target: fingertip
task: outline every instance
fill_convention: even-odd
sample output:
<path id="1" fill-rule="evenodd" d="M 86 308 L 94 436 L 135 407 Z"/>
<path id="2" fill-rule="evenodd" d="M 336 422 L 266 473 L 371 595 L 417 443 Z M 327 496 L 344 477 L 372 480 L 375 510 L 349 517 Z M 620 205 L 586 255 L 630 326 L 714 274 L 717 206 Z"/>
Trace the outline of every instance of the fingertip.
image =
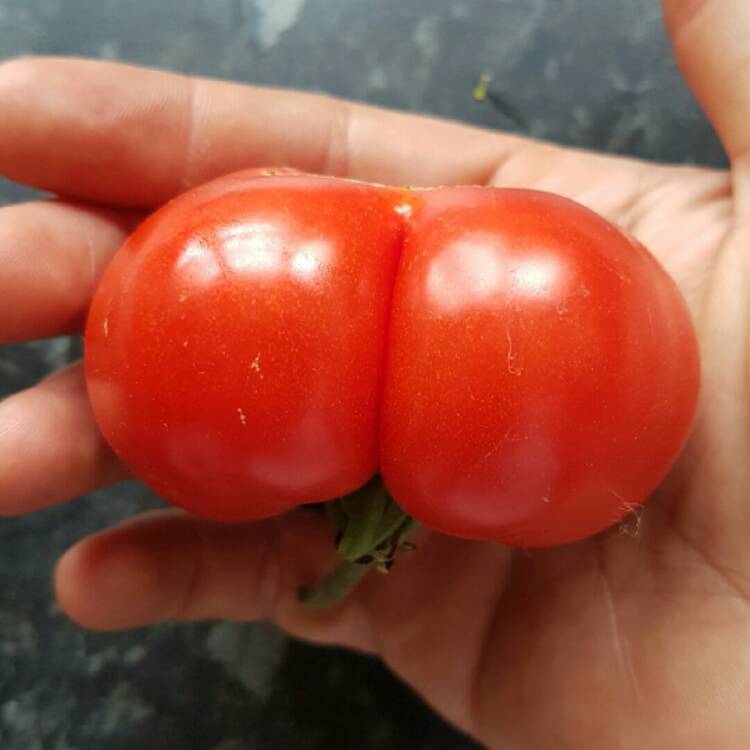
<path id="1" fill-rule="evenodd" d="M 746 152 L 749 144 L 746 125 L 750 108 L 750 63 L 747 57 L 747 38 L 750 31 L 750 5 L 744 0 L 663 0 L 664 19 L 680 69 L 700 104 L 716 129 L 730 160 L 738 158 Z"/>
<path id="2" fill-rule="evenodd" d="M 705 4 L 707 0 L 662 0 L 663 13 L 668 32 L 672 35 L 677 34 L 688 23 L 693 19 Z"/>
<path id="3" fill-rule="evenodd" d="M 64 57 L 27 57 L 7 61 L 0 70 L 0 173 L 11 180 L 59 195 L 137 208 L 157 205 L 173 195 L 179 187 L 187 128 L 188 85 L 183 77 L 116 63 Z M 163 138 L 166 129 L 175 135 L 172 139 Z"/>
<path id="4" fill-rule="evenodd" d="M 169 581 L 165 581 L 172 569 L 163 565 L 161 559 L 140 535 L 127 533 L 123 526 L 96 535 L 80 542 L 66 552 L 59 560 L 55 570 L 54 580 L 56 595 L 61 607 L 71 619 L 87 629 L 98 630 L 121 630 L 156 623 L 169 617 L 170 600 L 163 595 L 175 589 Z"/>
<path id="5" fill-rule="evenodd" d="M 104 485 L 127 478 L 126 470 L 105 442 L 95 423 L 86 392 L 81 364 L 76 362 L 57 371 L 36 385 L 7 397 L 0 406 L 0 516 L 22 515 L 85 494 Z"/>
<path id="6" fill-rule="evenodd" d="M 171 620 L 206 620 L 225 619 L 243 621 L 271 618 L 291 633 L 310 640 L 367 648 L 371 647 L 363 621 L 364 610 L 356 605 L 355 596 L 348 600 L 356 606 L 341 606 L 313 613 L 299 606 L 298 590 L 321 578 L 334 564 L 330 529 L 321 516 L 300 512 L 252 524 L 223 524 L 197 519 L 177 510 L 149 513 L 83 540 L 63 555 L 55 570 L 55 589 L 61 607 L 73 621 L 88 629 L 103 631 L 134 628 Z"/>
<path id="7" fill-rule="evenodd" d="M 3 89 L 14 88 L 25 83 L 27 77 L 29 68 L 30 58 L 24 57 L 17 57 L 0 60 L 0 93 Z"/>
<path id="8" fill-rule="evenodd" d="M 101 619 L 92 617 L 98 610 L 90 605 L 90 587 L 86 583 L 89 576 L 90 566 L 86 560 L 82 550 L 83 544 L 79 544 L 66 551 L 58 561 L 54 573 L 54 585 L 55 595 L 59 605 L 69 618 L 83 627 L 98 630 L 103 630 Z"/>
<path id="9" fill-rule="evenodd" d="M 37 84 L 50 75 L 50 66 L 60 62 L 54 58 L 28 55 L 20 55 L 0 60 L 0 95 L 9 92 L 17 91 L 22 94 L 27 93 L 30 86 Z M 5 104 L 0 99 L 0 105 Z"/>

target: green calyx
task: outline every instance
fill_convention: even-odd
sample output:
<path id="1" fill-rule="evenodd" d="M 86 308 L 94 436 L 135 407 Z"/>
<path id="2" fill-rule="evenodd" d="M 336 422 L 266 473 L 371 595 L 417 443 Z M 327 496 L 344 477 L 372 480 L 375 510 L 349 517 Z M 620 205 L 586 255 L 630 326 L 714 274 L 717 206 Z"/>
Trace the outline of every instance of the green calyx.
<path id="1" fill-rule="evenodd" d="M 416 523 L 395 503 L 386 490 L 380 478 L 377 474 L 365 485 L 347 496 L 327 503 L 326 508 L 336 531 L 337 554 L 341 561 L 336 570 L 311 587 L 300 591 L 300 602 L 308 608 L 320 608 L 333 605 L 343 599 L 373 567 L 384 574 L 392 567 L 398 551 L 410 551 L 414 546 L 405 540 L 416 527 Z"/>

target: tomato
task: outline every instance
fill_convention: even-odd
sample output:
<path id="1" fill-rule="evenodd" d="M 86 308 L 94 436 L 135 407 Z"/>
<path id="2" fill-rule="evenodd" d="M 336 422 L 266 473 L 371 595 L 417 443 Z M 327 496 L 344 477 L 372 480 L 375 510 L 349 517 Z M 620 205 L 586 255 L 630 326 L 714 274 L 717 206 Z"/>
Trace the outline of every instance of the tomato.
<path id="1" fill-rule="evenodd" d="M 410 224 L 394 293 L 383 409 L 381 468 L 387 487 L 403 509 L 432 528 L 457 536 L 491 539 L 528 547 L 564 543 L 599 532 L 629 513 L 654 490 L 676 458 L 691 427 L 698 392 L 699 366 L 695 337 L 687 309 L 675 285 L 645 248 L 584 207 L 550 194 L 520 190 L 460 189 L 430 193 Z"/>
<path id="2" fill-rule="evenodd" d="M 450 188 L 414 191 L 306 175 L 255 170 L 222 178 L 178 197 L 147 220 L 114 257 L 92 302 L 86 332 L 86 377 L 94 414 L 108 442 L 132 471 L 168 500 L 200 515 L 228 521 L 269 517 L 301 504 L 333 499 L 359 488 L 377 471 L 396 502 L 419 522 L 447 534 L 531 547 L 558 544 L 588 536 L 611 525 L 641 503 L 665 476 L 685 442 L 693 420 L 699 386 L 697 345 L 687 309 L 673 281 L 644 248 L 597 215 L 568 200 L 536 191 L 477 188 Z"/>
<path id="3" fill-rule="evenodd" d="M 229 521 L 271 516 L 298 504 L 342 495 L 361 485 L 377 470 L 379 406 L 389 300 L 404 228 L 387 194 L 359 184 L 312 177 L 277 176 L 259 179 L 254 172 L 213 182 L 175 199 L 143 224 L 116 255 L 103 277 L 90 309 L 85 343 L 88 390 L 98 423 L 107 441 L 135 474 L 170 501 L 200 515 Z"/>

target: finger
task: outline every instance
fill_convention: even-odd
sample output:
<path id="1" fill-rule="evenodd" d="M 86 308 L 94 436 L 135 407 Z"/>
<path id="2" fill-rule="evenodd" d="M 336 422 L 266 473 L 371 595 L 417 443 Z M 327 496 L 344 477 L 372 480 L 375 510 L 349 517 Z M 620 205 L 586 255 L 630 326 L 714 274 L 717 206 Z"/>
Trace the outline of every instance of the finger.
<path id="1" fill-rule="evenodd" d="M 531 141 L 446 122 L 392 112 L 305 93 L 244 86 L 110 63 L 65 59 L 13 60 L 0 67 L 0 172 L 13 180 L 55 193 L 98 201 L 141 206 L 157 205 L 188 186 L 243 167 L 287 165 L 305 170 L 389 183 L 432 184 L 485 183 L 496 167 L 522 146 L 529 148 Z"/>
<path id="2" fill-rule="evenodd" d="M 17 205 L 0 208 L 0 340 L 6 342 L 45 337 L 80 331 L 95 286 L 106 264 L 141 216 L 137 212 L 89 207 L 58 201 L 50 201 Z"/>
<path id="3" fill-rule="evenodd" d="M 697 98 L 715 127 L 730 158 L 734 160 L 750 149 L 750 130 L 747 124 L 750 119 L 750 56 L 748 52 L 748 40 L 750 36 L 750 4 L 745 0 L 663 0 L 664 14 L 679 65 Z"/>
<path id="4" fill-rule="evenodd" d="M 95 424 L 86 394 L 81 365 L 77 364 L 59 371 L 37 385 L 10 397 L 0 403 L 0 515 L 19 515 L 70 499 L 125 476 L 125 471 L 104 442 Z"/>
<path id="5" fill-rule="evenodd" d="M 371 647 L 354 598 L 331 610 L 310 612 L 297 603 L 298 589 L 311 583 L 333 565 L 333 547 L 330 526 L 323 517 L 308 511 L 295 512 L 259 523 L 229 525 L 201 520 L 178 510 L 146 514 L 81 541 L 61 558 L 55 574 L 57 596 L 65 612 L 85 627 L 104 630 L 129 628 L 173 620 L 229 619 L 242 620 L 273 619 L 289 632 L 305 638 L 365 649 Z"/>

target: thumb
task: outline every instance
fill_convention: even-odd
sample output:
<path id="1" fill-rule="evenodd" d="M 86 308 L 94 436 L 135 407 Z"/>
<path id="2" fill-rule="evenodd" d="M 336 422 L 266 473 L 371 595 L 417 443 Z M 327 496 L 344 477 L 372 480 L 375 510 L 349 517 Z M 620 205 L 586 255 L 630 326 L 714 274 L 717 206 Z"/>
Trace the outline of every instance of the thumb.
<path id="1" fill-rule="evenodd" d="M 272 619 L 290 634 L 310 640 L 366 650 L 372 650 L 367 629 L 363 627 L 362 610 L 353 596 L 330 610 L 312 611 L 300 606 L 297 597 L 300 588 L 316 581 L 335 564 L 330 527 L 323 516 L 302 510 L 257 523 L 227 525 L 203 520 L 174 509 L 144 514 L 82 540 L 62 557 L 56 569 L 56 592 L 63 609 L 73 619 L 88 628 L 110 630 L 138 627 L 171 620 L 193 620 L 216 619 L 245 620 Z"/>
<path id="2" fill-rule="evenodd" d="M 663 0 L 664 17 L 678 63 L 687 81 L 716 130 L 730 159 L 734 161 L 750 151 L 750 21 L 750 2 L 746 0 Z"/>

